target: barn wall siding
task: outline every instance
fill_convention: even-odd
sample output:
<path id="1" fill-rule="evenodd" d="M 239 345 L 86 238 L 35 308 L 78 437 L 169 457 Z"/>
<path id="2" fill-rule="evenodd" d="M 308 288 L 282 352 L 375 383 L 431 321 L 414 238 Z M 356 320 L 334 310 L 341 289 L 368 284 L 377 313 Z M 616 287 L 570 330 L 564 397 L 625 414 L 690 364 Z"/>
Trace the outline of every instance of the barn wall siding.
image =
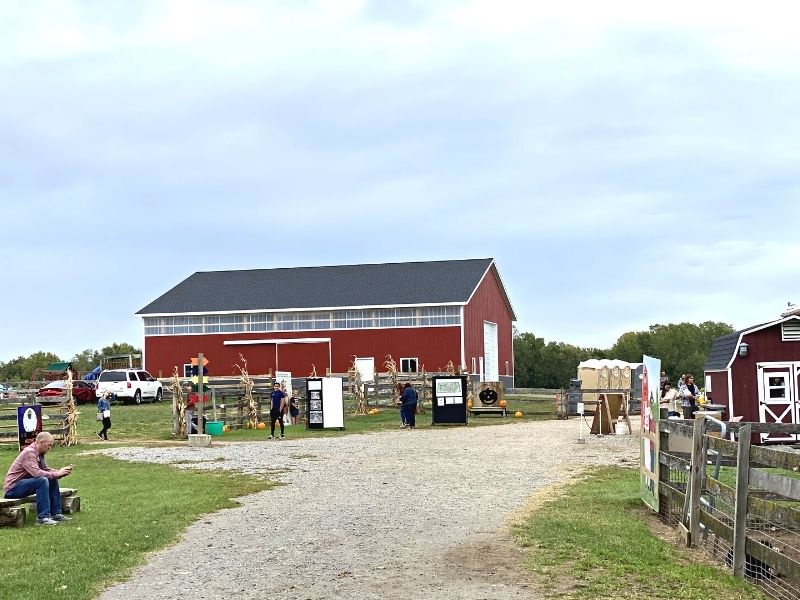
<path id="1" fill-rule="evenodd" d="M 509 366 L 509 374 L 512 378 L 514 373 L 512 338 L 513 334 L 513 322 L 498 281 L 498 276 L 494 264 L 483 279 L 464 311 L 464 340 L 465 354 L 464 359 L 467 369 L 471 369 L 471 359 L 483 356 L 483 327 L 484 321 L 490 321 L 497 324 L 498 332 L 498 371 L 500 376 L 506 376 L 506 361 Z M 454 364 L 459 364 L 454 359 Z"/>
<path id="2" fill-rule="evenodd" d="M 248 372 L 254 375 L 276 370 L 276 344 L 224 345 L 225 340 L 315 338 L 331 338 L 332 372 L 343 373 L 347 371 L 354 355 L 360 357 L 374 357 L 376 370 L 384 371 L 383 362 L 390 353 L 400 368 L 400 358 L 415 358 L 429 371 L 438 370 L 451 360 L 457 365 L 460 354 L 460 326 L 444 327 L 405 328 L 358 330 L 326 330 L 237 334 L 219 334 L 164 336 L 150 336 L 145 338 L 145 353 L 146 369 L 156 375 L 166 377 L 171 375 L 173 366 L 177 365 L 182 374 L 182 365 L 201 352 L 210 360 L 210 375 L 234 375 L 238 373 L 234 365 L 240 362 L 240 353 L 248 360 Z M 313 363 L 319 375 L 323 375 L 329 364 L 329 348 L 327 343 L 277 344 L 277 367 L 300 376 L 309 375 Z"/>

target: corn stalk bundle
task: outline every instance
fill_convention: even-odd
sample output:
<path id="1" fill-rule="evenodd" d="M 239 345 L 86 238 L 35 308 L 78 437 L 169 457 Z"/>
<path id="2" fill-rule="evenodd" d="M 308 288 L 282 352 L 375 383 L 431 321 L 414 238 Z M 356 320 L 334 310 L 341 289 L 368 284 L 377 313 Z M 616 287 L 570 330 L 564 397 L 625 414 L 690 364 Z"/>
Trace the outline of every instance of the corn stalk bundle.
<path id="1" fill-rule="evenodd" d="M 187 435 L 187 427 L 185 413 L 186 403 L 180 383 L 179 376 L 178 367 L 175 365 L 171 381 L 171 388 L 174 400 L 174 405 L 177 415 L 177 425 L 175 435 L 182 437 Z"/>
<path id="2" fill-rule="evenodd" d="M 244 400 L 246 405 L 245 414 L 248 421 L 248 428 L 255 429 L 258 423 L 258 409 L 256 401 L 253 394 L 254 381 L 250 377 L 247 370 L 247 362 L 243 355 L 239 354 L 240 359 L 244 366 L 237 364 L 233 366 L 238 368 L 240 372 L 240 383 L 244 388 Z"/>
<path id="3" fill-rule="evenodd" d="M 445 374 L 454 375 L 456 374 L 456 369 L 451 359 L 446 365 L 444 369 Z"/>
<path id="4" fill-rule="evenodd" d="M 356 357 L 354 356 L 353 361 L 348 370 L 348 377 L 350 381 L 351 392 L 352 392 L 356 400 L 355 414 L 367 414 L 367 405 L 365 399 L 364 388 L 360 373 L 356 364 Z"/>
<path id="5" fill-rule="evenodd" d="M 397 365 L 390 353 L 386 358 L 383 364 L 386 371 L 389 376 L 393 393 L 397 390 L 398 376 Z"/>
<path id="6" fill-rule="evenodd" d="M 64 436 L 62 442 L 63 446 L 77 445 L 77 438 L 76 434 L 78 414 L 75 403 L 73 393 L 73 378 L 71 369 L 68 369 L 65 387 L 66 393 L 66 401 L 65 430 Z"/>
<path id="7" fill-rule="evenodd" d="M 317 378 L 318 376 L 316 370 L 316 368 L 314 364 L 312 364 L 312 370 L 310 374 L 309 373 L 309 378 Z"/>
<path id="8" fill-rule="evenodd" d="M 428 374 L 423 363 L 421 367 L 421 376 L 422 380 L 421 383 L 422 389 L 421 394 L 421 398 L 417 405 L 417 414 L 424 414 L 424 402 L 431 399 L 431 391 L 429 388 L 430 383 L 428 378 Z"/>

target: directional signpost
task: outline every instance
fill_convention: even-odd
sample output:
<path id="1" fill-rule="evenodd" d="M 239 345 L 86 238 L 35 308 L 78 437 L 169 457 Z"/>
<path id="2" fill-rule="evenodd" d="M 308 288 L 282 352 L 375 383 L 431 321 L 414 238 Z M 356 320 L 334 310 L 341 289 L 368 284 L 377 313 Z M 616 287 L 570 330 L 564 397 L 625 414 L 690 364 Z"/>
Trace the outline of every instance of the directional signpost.
<path id="1" fill-rule="evenodd" d="M 190 445 L 206 446 L 210 445 L 210 436 L 203 433 L 203 418 L 205 385 L 208 381 L 207 375 L 208 371 L 206 367 L 209 361 L 199 352 L 197 358 L 190 358 L 192 378 L 192 389 L 196 392 L 198 397 L 197 408 L 197 417 L 198 435 L 189 435 Z"/>

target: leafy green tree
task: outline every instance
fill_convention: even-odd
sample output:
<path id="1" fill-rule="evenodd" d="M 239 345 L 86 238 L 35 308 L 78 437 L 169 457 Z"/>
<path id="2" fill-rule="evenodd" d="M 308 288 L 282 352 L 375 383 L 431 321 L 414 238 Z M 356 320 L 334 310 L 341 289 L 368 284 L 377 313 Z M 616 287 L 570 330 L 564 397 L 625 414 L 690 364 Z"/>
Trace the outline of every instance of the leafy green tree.
<path id="1" fill-rule="evenodd" d="M 37 371 L 45 370 L 50 363 L 55 362 L 60 362 L 61 360 L 55 353 L 39 351 L 26 357 L 20 356 L 6 363 L 0 364 L 0 381 L 11 382 L 24 381 L 28 381 L 32 379 L 34 375 L 38 375 Z"/>
<path id="2" fill-rule="evenodd" d="M 114 343 L 101 349 L 100 352 L 100 356 L 107 356 L 129 354 L 140 354 L 141 350 L 128 343 L 122 342 L 124 343 Z"/>
<path id="3" fill-rule="evenodd" d="M 74 369 L 82 373 L 90 371 L 99 365 L 99 359 L 100 355 L 98 351 L 93 349 L 87 349 L 75 354 L 71 360 Z"/>

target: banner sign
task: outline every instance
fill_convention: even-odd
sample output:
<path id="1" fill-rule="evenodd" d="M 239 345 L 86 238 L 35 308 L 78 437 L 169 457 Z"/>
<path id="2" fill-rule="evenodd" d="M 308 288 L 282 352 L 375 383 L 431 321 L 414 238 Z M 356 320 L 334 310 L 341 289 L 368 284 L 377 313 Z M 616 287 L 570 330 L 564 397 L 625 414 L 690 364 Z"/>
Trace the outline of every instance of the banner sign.
<path id="1" fill-rule="evenodd" d="M 19 450 L 21 450 L 35 441 L 36 437 L 42 430 L 42 418 L 41 405 L 35 404 L 34 405 L 22 406 L 17 407 L 17 416 L 18 432 Z"/>
<path id="2" fill-rule="evenodd" d="M 640 481 L 640 491 L 643 501 L 657 513 L 659 510 L 659 492 L 658 488 L 659 478 L 659 421 L 660 409 L 659 405 L 661 360 L 644 355 L 643 362 L 641 413 Z"/>

